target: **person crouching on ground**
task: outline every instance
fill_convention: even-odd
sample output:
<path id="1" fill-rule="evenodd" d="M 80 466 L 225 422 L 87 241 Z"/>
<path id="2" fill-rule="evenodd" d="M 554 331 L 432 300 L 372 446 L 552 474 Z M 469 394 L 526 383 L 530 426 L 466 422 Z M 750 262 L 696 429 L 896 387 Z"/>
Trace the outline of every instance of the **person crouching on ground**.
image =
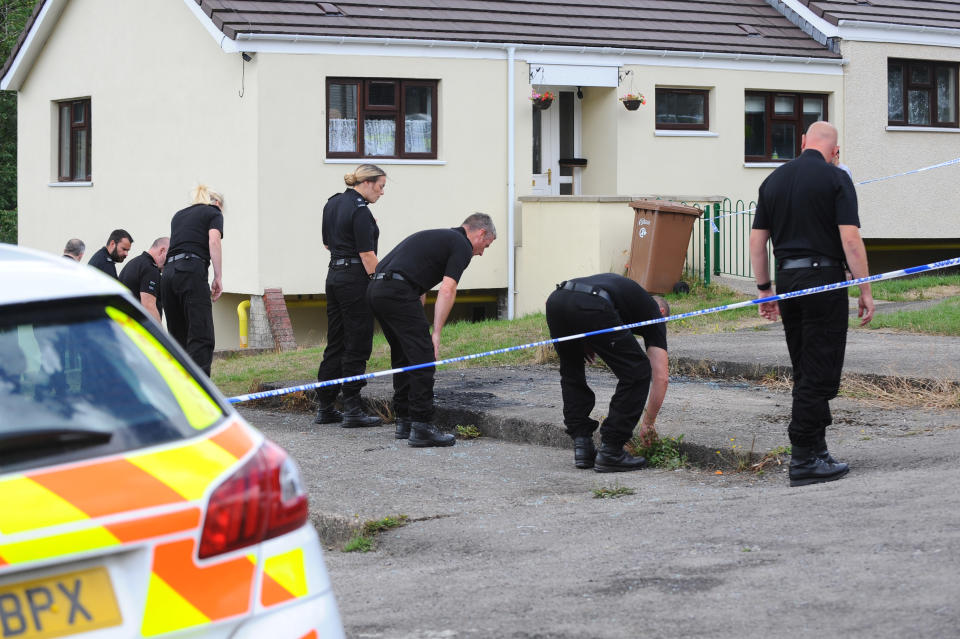
<path id="1" fill-rule="evenodd" d="M 646 464 L 644 457 L 635 457 L 624 451 L 624 445 L 631 439 L 635 425 L 643 414 L 640 437 L 647 442 L 655 437 L 655 421 L 664 399 L 668 384 L 668 361 L 665 323 L 657 323 L 633 329 L 595 335 L 580 339 L 553 343 L 559 357 L 565 431 L 573 438 L 576 467 L 601 472 L 618 472 L 638 470 Z M 605 273 L 563 281 L 546 301 L 546 316 L 551 338 L 556 338 L 669 316 L 669 306 L 663 298 L 651 295 L 633 280 L 613 273 Z M 595 395 L 586 382 L 585 361 L 593 362 L 595 354 L 599 356 L 619 379 L 600 432 L 602 445 L 597 452 L 592 436 L 600 424 L 589 416 L 595 404 Z M 643 336 L 646 355 L 634 335 Z"/>

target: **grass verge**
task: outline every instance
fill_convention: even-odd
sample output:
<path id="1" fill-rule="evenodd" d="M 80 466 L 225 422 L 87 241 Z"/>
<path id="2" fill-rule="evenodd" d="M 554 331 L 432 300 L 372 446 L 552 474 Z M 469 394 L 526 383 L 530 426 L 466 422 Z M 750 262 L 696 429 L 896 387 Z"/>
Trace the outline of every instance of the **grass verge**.
<path id="1" fill-rule="evenodd" d="M 952 336 L 960 335 L 960 296 L 943 300 L 934 306 L 925 309 L 913 311 L 898 311 L 890 313 L 876 314 L 867 328 L 872 329 L 887 328 L 912 333 Z M 850 326 L 859 326 L 859 319 L 851 318 Z"/>
<path id="2" fill-rule="evenodd" d="M 343 549 L 344 552 L 369 552 L 375 548 L 376 537 L 384 531 L 403 526 L 408 523 L 408 515 L 396 515 L 394 516 L 388 516 L 378 520 L 370 520 L 366 521 L 360 531 L 347 541 Z"/>
<path id="3" fill-rule="evenodd" d="M 876 282 L 871 285 L 871 291 L 874 299 L 892 301 L 912 301 L 928 299 L 937 299 L 947 294 L 956 295 L 955 289 L 960 286 L 960 274 L 927 274 L 914 277 L 906 277 Z M 859 297 L 860 293 L 859 287 L 853 286 L 848 289 L 850 297 Z"/>

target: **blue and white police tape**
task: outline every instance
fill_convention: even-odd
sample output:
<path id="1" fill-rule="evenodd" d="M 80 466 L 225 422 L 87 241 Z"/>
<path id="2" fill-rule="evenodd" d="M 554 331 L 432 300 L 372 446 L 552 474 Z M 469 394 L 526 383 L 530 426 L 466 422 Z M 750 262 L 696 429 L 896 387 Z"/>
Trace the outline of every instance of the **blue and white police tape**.
<path id="1" fill-rule="evenodd" d="M 857 186 L 865 185 L 901 177 L 920 173 L 934 169 L 960 164 L 960 158 L 955 158 L 950 160 L 935 164 L 899 173 L 886 176 L 859 181 L 854 183 Z M 714 222 L 726 217 L 730 217 L 750 213 L 755 211 L 756 207 L 748 209 L 740 210 L 710 218 L 711 227 L 713 231 L 718 233 L 721 231 Z"/>
<path id="2" fill-rule="evenodd" d="M 631 329 L 653 324 L 676 320 L 738 308 L 751 305 L 809 295 L 847 287 L 955 266 L 960 266 L 960 257 L 951 259 L 846 281 L 725 305 L 603 329 L 483 352 L 398 368 L 285 388 L 247 394 L 229 398 L 228 401 L 233 404 L 279 396 L 287 394 L 341 384 L 346 382 L 362 380 L 459 362 L 556 343 L 584 338 L 595 335 Z"/>

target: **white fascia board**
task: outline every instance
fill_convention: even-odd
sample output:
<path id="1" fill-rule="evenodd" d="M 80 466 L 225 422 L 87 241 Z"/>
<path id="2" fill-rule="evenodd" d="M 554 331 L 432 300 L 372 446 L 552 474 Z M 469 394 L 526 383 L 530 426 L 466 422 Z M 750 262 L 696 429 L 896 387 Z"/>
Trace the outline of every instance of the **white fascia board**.
<path id="1" fill-rule="evenodd" d="M 515 48 L 517 59 L 531 64 L 606 67 L 618 67 L 629 64 L 659 66 L 746 70 L 832 75 L 842 75 L 842 65 L 847 61 L 837 58 L 822 58 L 768 55 L 628 49 L 624 48 L 561 46 L 375 38 L 353 38 L 334 36 L 287 36 L 264 34 L 239 34 L 236 43 L 239 51 L 269 53 L 432 58 L 456 58 L 505 59 L 509 48 Z"/>
<path id="2" fill-rule="evenodd" d="M 960 48 L 960 30 L 920 25 L 902 25 L 876 22 L 839 20 L 839 35 L 843 40 L 936 46 Z"/>
<path id="3" fill-rule="evenodd" d="M 68 0 L 46 0 L 12 63 L 7 72 L 0 80 L 0 89 L 16 91 L 20 89 L 35 61 L 39 55 L 58 20 Z"/>
<path id="4" fill-rule="evenodd" d="M 220 30 L 216 26 L 213 22 L 203 11 L 199 5 L 195 0 L 183 0 L 188 8 L 200 22 L 214 39 L 223 51 L 229 53 L 235 53 L 243 50 L 237 46 L 235 41 L 229 38 Z"/>

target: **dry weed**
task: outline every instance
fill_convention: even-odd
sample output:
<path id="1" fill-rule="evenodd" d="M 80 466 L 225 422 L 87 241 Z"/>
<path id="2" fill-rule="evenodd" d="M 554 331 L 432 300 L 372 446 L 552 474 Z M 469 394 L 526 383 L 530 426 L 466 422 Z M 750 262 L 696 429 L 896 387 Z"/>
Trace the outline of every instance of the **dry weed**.
<path id="1" fill-rule="evenodd" d="M 841 386 L 841 395 L 883 407 L 910 407 L 940 409 L 960 409 L 960 386 L 956 382 L 945 380 L 913 380 L 902 377 L 893 377 L 873 378 L 857 376 L 843 378 Z"/>

